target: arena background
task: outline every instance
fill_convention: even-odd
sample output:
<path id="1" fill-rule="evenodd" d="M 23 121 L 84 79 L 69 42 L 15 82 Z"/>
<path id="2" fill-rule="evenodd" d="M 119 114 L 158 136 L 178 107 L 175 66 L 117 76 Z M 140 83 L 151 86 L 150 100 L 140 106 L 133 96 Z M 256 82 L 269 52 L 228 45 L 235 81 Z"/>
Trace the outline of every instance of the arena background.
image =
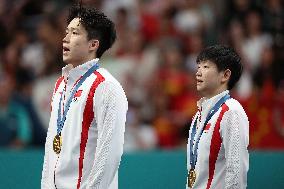
<path id="1" fill-rule="evenodd" d="M 119 184 L 121 189 L 183 189 L 186 181 L 186 146 L 189 124 L 196 110 L 196 102 L 199 98 L 195 88 L 196 55 L 206 46 L 218 43 L 230 45 L 241 55 L 244 66 L 243 75 L 237 87 L 232 91 L 232 96 L 242 102 L 250 121 L 250 167 L 248 175 L 248 189 L 284 189 L 284 61 L 284 15 L 283 2 L 279 0 L 113 0 L 84 0 L 82 4 L 94 6 L 106 13 L 116 24 L 118 38 L 112 49 L 104 55 L 100 61 L 123 85 L 129 101 L 125 138 L 125 150 L 119 170 Z M 0 170 L 0 189 L 40 189 L 40 182 L 46 131 L 50 112 L 50 101 L 55 81 L 61 75 L 60 70 L 64 65 L 62 61 L 62 39 L 65 33 L 68 8 L 77 1 L 65 0 L 0 0 Z"/>

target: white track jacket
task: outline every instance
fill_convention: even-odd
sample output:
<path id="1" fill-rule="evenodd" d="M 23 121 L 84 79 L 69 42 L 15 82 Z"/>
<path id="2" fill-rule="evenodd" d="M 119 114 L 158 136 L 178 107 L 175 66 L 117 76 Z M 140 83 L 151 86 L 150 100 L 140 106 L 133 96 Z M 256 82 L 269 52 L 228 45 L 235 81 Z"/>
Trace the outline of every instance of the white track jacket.
<path id="1" fill-rule="evenodd" d="M 53 150 L 53 140 L 57 132 L 57 121 L 60 98 L 62 93 L 64 97 L 62 101 L 65 104 L 70 95 L 71 90 L 81 76 L 98 61 L 97 58 L 74 68 L 69 65 L 65 66 L 62 70 L 62 77 L 59 78 L 55 86 L 51 104 L 51 114 L 48 132 L 46 140 L 44 161 L 42 173 L 41 188 L 44 189 L 118 189 L 118 169 L 123 151 L 124 136 L 126 116 L 128 105 L 126 96 L 123 89 L 119 83 L 107 70 L 100 68 L 90 75 L 79 88 L 75 94 L 71 103 L 64 126 L 61 133 L 62 139 L 62 149 L 58 156 Z"/>
<path id="2" fill-rule="evenodd" d="M 197 152 L 197 160 L 195 168 L 196 174 L 196 179 L 193 188 L 198 189 L 242 189 L 246 188 L 247 182 L 247 173 L 249 166 L 249 156 L 247 148 L 249 143 L 249 123 L 248 118 L 242 106 L 237 100 L 230 98 L 219 109 L 213 116 L 205 127 L 200 139 Z M 191 168 L 190 161 L 190 147 L 189 147 L 192 129 L 192 127 L 196 118 L 198 119 L 197 124 L 197 131 L 192 145 L 195 145 L 197 136 L 201 133 L 202 127 L 211 108 L 224 96 L 230 92 L 227 90 L 209 99 L 202 98 L 197 104 L 199 110 L 194 117 L 190 128 L 187 149 L 187 166 L 188 172 Z M 188 184 L 185 188 L 189 189 Z"/>

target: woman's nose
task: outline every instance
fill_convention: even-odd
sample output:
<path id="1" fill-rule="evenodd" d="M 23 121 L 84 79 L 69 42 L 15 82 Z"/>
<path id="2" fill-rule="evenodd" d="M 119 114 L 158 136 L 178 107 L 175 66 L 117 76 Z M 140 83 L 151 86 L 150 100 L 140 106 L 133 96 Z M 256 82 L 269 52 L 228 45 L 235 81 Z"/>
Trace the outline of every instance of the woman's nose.
<path id="1" fill-rule="evenodd" d="M 196 76 L 201 76 L 201 70 L 199 69 L 197 69 Z"/>

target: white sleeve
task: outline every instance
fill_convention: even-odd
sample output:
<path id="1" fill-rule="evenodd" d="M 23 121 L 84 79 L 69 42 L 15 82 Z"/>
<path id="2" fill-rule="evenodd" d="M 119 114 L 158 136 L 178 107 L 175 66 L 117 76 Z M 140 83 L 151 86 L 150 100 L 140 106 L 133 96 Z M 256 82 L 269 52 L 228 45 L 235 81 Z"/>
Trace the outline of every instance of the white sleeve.
<path id="1" fill-rule="evenodd" d="M 247 148 L 249 143 L 249 124 L 247 116 L 243 110 L 230 110 L 225 113 L 223 118 L 221 122 L 221 133 L 223 138 L 223 142 L 225 150 L 226 165 L 225 186 L 226 189 L 241 189 L 246 188 L 247 184 L 247 175 L 249 163 L 249 156 Z"/>
<path id="2" fill-rule="evenodd" d="M 42 172 L 41 185 L 41 189 L 48 189 L 50 188 L 48 184 L 48 172 L 49 156 L 49 152 L 51 148 L 50 145 L 50 126 L 48 129 L 46 140 L 45 147 L 45 151 L 43 167 Z"/>
<path id="3" fill-rule="evenodd" d="M 53 143 L 51 136 L 51 126 L 49 125 L 46 138 L 45 147 L 45 152 L 43 166 L 42 172 L 41 185 L 41 189 L 49 189 L 50 187 L 48 182 L 49 160 L 49 153 L 52 148 L 52 141 Z M 50 104 L 52 108 L 52 106 L 53 98 L 55 97 L 56 87 L 56 86 L 59 87 L 61 83 L 60 79 L 60 77 L 56 82 L 54 88 L 52 98 Z M 57 82 L 59 82 L 60 80 L 60 83 Z M 51 115 L 50 118 L 51 120 Z"/>
<path id="4" fill-rule="evenodd" d="M 109 82 L 103 82 L 97 89 L 95 93 L 94 100 L 94 105 L 95 119 L 97 124 L 98 130 L 98 135 L 97 144 L 94 163 L 92 167 L 90 175 L 89 174 L 87 189 L 108 189 L 114 178 L 118 170 L 123 150 L 124 136 L 127 106 L 128 108 L 127 101 L 124 91 L 120 85 Z"/>

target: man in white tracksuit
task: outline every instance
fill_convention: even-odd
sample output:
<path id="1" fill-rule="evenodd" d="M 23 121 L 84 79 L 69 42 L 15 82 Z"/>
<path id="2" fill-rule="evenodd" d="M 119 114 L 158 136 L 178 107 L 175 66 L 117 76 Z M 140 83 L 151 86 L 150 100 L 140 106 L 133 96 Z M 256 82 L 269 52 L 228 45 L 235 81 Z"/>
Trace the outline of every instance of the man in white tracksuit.
<path id="1" fill-rule="evenodd" d="M 46 140 L 44 163 L 42 172 L 41 189 L 118 189 L 118 169 L 123 151 L 124 135 L 127 107 L 128 109 L 127 100 L 123 89 L 117 80 L 106 70 L 99 67 L 100 63 L 99 59 L 105 51 L 111 47 L 116 38 L 116 34 L 114 24 L 102 13 L 94 9 L 81 7 L 73 7 L 70 12 L 68 19 L 68 26 L 66 30 L 66 34 L 63 40 L 63 61 L 67 64 L 62 70 L 62 76 L 56 82 L 51 104 L 51 114 L 48 132 Z"/>
<path id="2" fill-rule="evenodd" d="M 240 58 L 233 49 L 220 45 L 216 45 L 205 48 L 197 58 L 197 63 L 198 67 L 196 75 L 197 83 L 197 90 L 203 97 L 197 102 L 198 110 L 192 121 L 190 128 L 187 149 L 187 162 L 188 176 L 186 188 L 203 189 L 242 189 L 247 187 L 247 173 L 249 166 L 249 156 L 247 148 L 249 143 L 249 123 L 248 118 L 241 104 L 236 100 L 230 97 L 229 90 L 233 88 L 241 76 L 242 68 Z"/>

